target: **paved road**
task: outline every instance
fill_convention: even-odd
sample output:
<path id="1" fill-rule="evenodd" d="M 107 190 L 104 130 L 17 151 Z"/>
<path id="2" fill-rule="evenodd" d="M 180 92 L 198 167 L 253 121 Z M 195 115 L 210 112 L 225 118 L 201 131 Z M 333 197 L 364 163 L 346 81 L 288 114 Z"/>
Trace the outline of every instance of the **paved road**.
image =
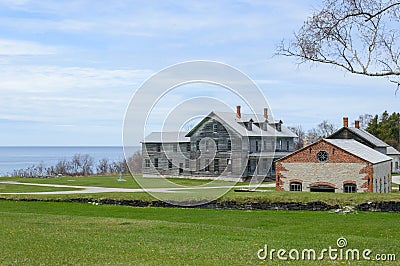
<path id="1" fill-rule="evenodd" d="M 400 176 L 393 176 L 392 178 L 392 182 L 400 185 Z"/>
<path id="2" fill-rule="evenodd" d="M 189 190 L 208 189 L 213 189 L 230 188 L 233 186 L 224 186 L 202 187 L 197 187 L 169 188 L 156 188 L 144 189 L 140 188 L 136 189 L 118 188 L 95 187 L 91 186 L 73 186 L 69 185 L 47 184 L 25 183 L 13 181 L 0 181 L 0 183 L 5 184 L 11 184 L 33 186 L 51 187 L 70 188 L 76 190 L 64 191 L 58 191 L 36 192 L 30 192 L 16 193 L 18 192 L 10 193 L 0 193 L 0 194 L 5 195 L 14 195 L 33 194 L 37 195 L 66 194 L 81 194 L 100 193 L 123 192 L 137 193 L 140 192 L 147 192 L 152 193 L 152 192 L 175 193 Z M 263 184 L 259 187 L 275 187 L 275 184 Z M 248 186 L 239 186 L 236 188 L 248 188 Z"/>

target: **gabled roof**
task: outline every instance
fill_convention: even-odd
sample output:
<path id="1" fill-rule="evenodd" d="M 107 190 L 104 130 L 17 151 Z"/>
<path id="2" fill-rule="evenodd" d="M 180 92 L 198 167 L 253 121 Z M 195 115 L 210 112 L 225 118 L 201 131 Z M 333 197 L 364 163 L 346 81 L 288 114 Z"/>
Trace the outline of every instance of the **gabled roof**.
<path id="1" fill-rule="evenodd" d="M 325 141 L 330 143 L 335 146 L 371 163 L 374 164 L 382 162 L 391 160 L 392 158 L 377 151 L 365 145 L 364 145 L 357 141 L 352 139 L 324 139 Z"/>
<path id="2" fill-rule="evenodd" d="M 327 137 L 329 139 L 334 139 L 336 134 L 337 135 L 340 132 L 344 130 L 348 130 L 366 141 L 375 147 L 388 147 L 389 145 L 381 140 L 370 133 L 363 129 L 358 128 L 354 127 L 342 127 L 342 128 L 333 133 L 331 136 Z"/>
<path id="3" fill-rule="evenodd" d="M 327 142 L 357 157 L 373 164 L 379 163 L 392 160 L 392 158 L 377 151 L 353 139 L 322 139 L 318 141 L 304 147 L 286 156 L 279 159 L 278 162 L 285 159 L 310 148 L 310 147 L 315 145 L 323 141 Z"/>
<path id="4" fill-rule="evenodd" d="M 271 121 L 267 126 L 267 130 L 266 131 L 259 128 L 256 124 L 259 123 L 264 122 L 265 120 L 264 116 L 259 114 L 242 114 L 240 118 L 237 117 L 236 113 L 230 112 L 212 112 L 195 126 L 186 136 L 190 136 L 205 122 L 210 118 L 216 117 L 218 121 L 222 123 L 224 126 L 228 126 L 232 130 L 236 132 L 241 136 L 245 136 L 249 137 L 256 136 L 261 136 L 265 137 L 269 136 L 284 137 L 297 137 L 297 135 L 291 131 L 285 126 L 281 125 L 281 131 L 276 130 L 276 128 L 271 125 Z M 244 123 L 249 122 L 251 118 L 253 121 L 253 125 L 251 131 L 247 129 L 244 125 Z M 272 123 L 283 123 L 279 120 L 277 121 L 273 121 Z"/>
<path id="5" fill-rule="evenodd" d="M 400 152 L 398 150 L 391 146 L 390 146 L 388 147 L 387 148 L 387 153 L 385 154 L 390 155 L 400 155 Z"/>
<path id="6" fill-rule="evenodd" d="M 140 142 L 144 143 L 179 143 L 190 142 L 190 138 L 184 136 L 188 133 L 186 132 L 152 132 L 152 133 L 145 137 L 143 141 Z"/>

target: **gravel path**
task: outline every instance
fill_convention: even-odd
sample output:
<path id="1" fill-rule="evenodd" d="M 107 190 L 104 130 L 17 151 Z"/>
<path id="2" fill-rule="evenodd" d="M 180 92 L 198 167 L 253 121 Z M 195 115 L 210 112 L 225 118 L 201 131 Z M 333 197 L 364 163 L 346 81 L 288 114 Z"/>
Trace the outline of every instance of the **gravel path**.
<path id="1" fill-rule="evenodd" d="M 37 192 L 30 192 L 16 193 L 18 192 L 10 193 L 0 193 L 0 194 L 5 195 L 16 195 L 33 194 L 37 195 L 66 194 L 80 194 L 101 193 L 124 192 L 136 193 L 141 192 L 152 192 L 175 193 L 189 190 L 208 189 L 213 189 L 230 188 L 233 186 L 225 186 L 203 187 L 195 187 L 173 188 L 155 188 L 145 189 L 139 188 L 135 189 L 119 188 L 93 187 L 94 186 L 76 186 L 68 185 L 48 184 L 25 183 L 13 181 L 0 181 L 0 184 L 8 184 L 23 185 L 32 186 L 55 187 L 60 187 L 65 188 L 78 189 L 79 190 L 63 191 Z M 275 187 L 275 184 L 263 184 L 258 187 Z M 237 188 L 248 188 L 248 186 L 237 186 Z"/>

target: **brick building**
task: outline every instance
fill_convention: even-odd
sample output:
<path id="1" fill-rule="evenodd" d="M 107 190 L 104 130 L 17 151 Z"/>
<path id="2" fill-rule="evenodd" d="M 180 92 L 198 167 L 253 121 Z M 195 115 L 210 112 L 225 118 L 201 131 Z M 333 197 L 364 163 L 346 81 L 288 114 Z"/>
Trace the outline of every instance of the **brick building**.
<path id="1" fill-rule="evenodd" d="M 277 177 L 276 178 L 276 189 L 282 191 L 300 191 L 323 192 L 372 192 L 385 193 L 391 191 L 391 158 L 384 154 L 353 139 L 322 139 L 318 141 L 278 160 L 276 164 Z"/>

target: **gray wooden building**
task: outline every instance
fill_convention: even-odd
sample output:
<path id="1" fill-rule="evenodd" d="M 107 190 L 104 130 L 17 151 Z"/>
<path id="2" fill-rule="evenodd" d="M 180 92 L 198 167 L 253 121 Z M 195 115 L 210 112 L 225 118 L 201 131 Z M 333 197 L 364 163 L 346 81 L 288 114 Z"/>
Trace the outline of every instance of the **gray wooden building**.
<path id="1" fill-rule="evenodd" d="M 182 132 L 164 132 L 152 133 L 142 141 L 143 167 L 143 177 L 158 176 L 177 176 L 197 178 L 232 180 L 244 180 L 254 177 L 261 179 L 275 179 L 275 161 L 280 158 L 289 154 L 294 150 L 294 140 L 297 136 L 283 125 L 282 121 L 269 119 L 268 110 L 264 108 L 264 114 L 242 114 L 239 105 L 236 113 L 228 112 L 212 112 L 199 122 L 191 131 L 186 134 Z"/>
<path id="2" fill-rule="evenodd" d="M 353 127 L 349 127 L 348 118 L 343 116 L 343 127 L 338 130 L 331 135 L 326 138 L 329 139 L 353 139 L 373 149 L 382 153 L 383 154 L 387 153 L 388 144 L 381 140 L 365 130 L 361 128 L 358 120 L 356 120 Z"/>

